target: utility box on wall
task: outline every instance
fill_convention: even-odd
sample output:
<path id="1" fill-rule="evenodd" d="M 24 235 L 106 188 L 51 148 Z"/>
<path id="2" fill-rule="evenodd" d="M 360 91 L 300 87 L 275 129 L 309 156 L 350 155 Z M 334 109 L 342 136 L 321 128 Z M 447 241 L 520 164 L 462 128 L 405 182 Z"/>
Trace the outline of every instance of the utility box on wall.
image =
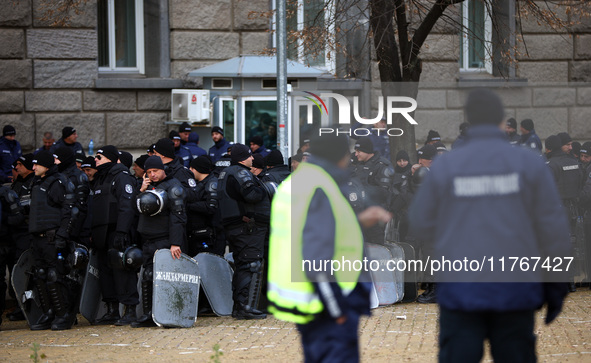
<path id="1" fill-rule="evenodd" d="M 208 127 L 211 123 L 210 114 L 210 90 L 199 90 L 173 89 L 171 92 L 171 120 L 174 122 L 181 122 L 186 121 L 190 123 L 198 123 Z"/>

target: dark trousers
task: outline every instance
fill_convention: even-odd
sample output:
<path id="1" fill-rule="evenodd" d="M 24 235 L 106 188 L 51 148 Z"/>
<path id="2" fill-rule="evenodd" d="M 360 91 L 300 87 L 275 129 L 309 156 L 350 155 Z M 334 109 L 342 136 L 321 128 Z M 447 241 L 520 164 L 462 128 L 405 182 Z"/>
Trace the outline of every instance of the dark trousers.
<path id="1" fill-rule="evenodd" d="M 492 355 L 495 362 L 536 362 L 536 354 L 535 350 L 536 338 L 534 334 L 534 310 L 511 312 L 462 312 L 440 308 L 439 362 L 460 362 L 465 363 L 480 362 L 483 355 L 483 344 L 486 338 L 490 341 Z"/>
<path id="2" fill-rule="evenodd" d="M 114 269 L 110 266 L 108 256 L 108 249 L 113 248 L 113 242 L 115 233 L 114 228 L 105 227 L 99 227 L 102 231 L 95 229 L 93 231 L 93 239 L 100 236 L 103 240 L 96 245 L 101 246 L 97 249 L 99 260 L 99 278 L 102 296 L 103 301 L 112 303 L 116 302 L 127 305 L 137 305 L 139 302 L 139 295 L 137 289 L 137 272 L 118 269 Z"/>
<path id="3" fill-rule="evenodd" d="M 155 252 L 160 249 L 170 248 L 171 245 L 168 239 L 153 240 L 145 239 L 144 237 L 144 243 L 142 247 L 143 265 L 144 270 L 143 281 L 153 280 L 153 260 Z"/>
<path id="4" fill-rule="evenodd" d="M 358 332 L 359 318 L 358 314 L 352 312 L 347 315 L 347 319 L 345 323 L 340 325 L 332 318 L 324 316 L 305 325 L 296 325 L 301 335 L 302 342 L 305 360 L 306 363 L 317 362 L 329 363 L 330 362 L 359 362 Z"/>
<path id="5" fill-rule="evenodd" d="M 250 230 L 245 223 L 244 225 L 231 228 L 226 228 L 225 233 L 233 253 L 235 267 L 232 284 L 233 286 L 233 296 L 234 304 L 238 304 L 247 305 L 248 297 L 249 288 L 252 277 L 252 272 L 249 267 L 249 263 L 259 261 L 262 263 L 264 254 L 264 242 L 267 228 L 257 225 Z"/>

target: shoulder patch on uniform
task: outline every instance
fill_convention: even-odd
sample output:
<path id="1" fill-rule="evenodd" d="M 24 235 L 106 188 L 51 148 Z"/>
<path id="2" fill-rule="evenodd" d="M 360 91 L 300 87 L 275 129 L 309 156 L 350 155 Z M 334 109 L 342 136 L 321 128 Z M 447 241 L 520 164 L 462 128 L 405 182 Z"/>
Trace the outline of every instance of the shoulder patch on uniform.
<path id="1" fill-rule="evenodd" d="M 133 193 L 133 188 L 130 184 L 126 184 L 125 187 L 125 189 L 126 193 L 131 194 Z"/>
<path id="2" fill-rule="evenodd" d="M 189 178 L 188 181 L 189 186 L 193 188 L 197 186 L 195 185 L 197 185 L 195 180 L 193 178 Z"/>
<path id="3" fill-rule="evenodd" d="M 349 194 L 349 200 L 352 202 L 354 202 L 358 200 L 358 198 L 357 193 L 353 192 Z"/>
<path id="4" fill-rule="evenodd" d="M 537 148 L 535 141 L 534 143 L 533 141 L 530 145 L 531 148 L 533 149 Z"/>

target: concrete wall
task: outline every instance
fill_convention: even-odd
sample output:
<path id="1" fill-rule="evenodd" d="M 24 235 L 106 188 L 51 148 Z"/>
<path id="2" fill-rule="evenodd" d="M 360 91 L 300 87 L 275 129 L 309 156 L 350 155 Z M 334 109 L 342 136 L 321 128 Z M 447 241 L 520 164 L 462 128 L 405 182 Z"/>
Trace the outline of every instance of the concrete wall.
<path id="1" fill-rule="evenodd" d="M 167 135 L 169 129 L 178 127 L 164 124 L 170 119 L 170 88 L 201 88 L 202 79 L 188 79 L 186 75 L 191 70 L 242 54 L 254 54 L 269 46 L 268 20 L 262 18 L 248 19 L 250 10 L 266 11 L 269 4 L 267 0 L 246 1 L 234 0 L 199 1 L 198 7 L 193 0 L 152 0 L 166 5 L 168 13 L 169 35 L 164 44 L 170 48 L 170 73 L 174 82 L 163 86 L 158 79 L 121 79 L 101 78 L 98 72 L 97 8 L 96 0 L 89 0 L 82 6 L 80 14 L 71 14 L 69 27 L 55 27 L 50 20 L 44 19 L 43 0 L 0 0 L 0 98 L 0 125 L 11 124 L 17 128 L 17 138 L 26 152 L 42 146 L 42 134 L 49 130 L 59 139 L 63 126 L 73 126 L 78 130 L 79 140 L 85 148 L 92 137 L 96 147 L 106 144 L 114 144 L 127 149 L 146 149 L 149 144 Z M 130 89 L 131 80 L 140 86 Z M 97 79 L 103 82 L 97 87 Z"/>

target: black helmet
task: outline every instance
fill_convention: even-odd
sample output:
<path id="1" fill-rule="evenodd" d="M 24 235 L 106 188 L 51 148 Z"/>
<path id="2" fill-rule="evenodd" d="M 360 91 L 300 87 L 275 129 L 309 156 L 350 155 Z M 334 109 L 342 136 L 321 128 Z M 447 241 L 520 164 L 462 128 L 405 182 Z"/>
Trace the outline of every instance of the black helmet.
<path id="1" fill-rule="evenodd" d="M 412 180 L 414 184 L 419 185 L 420 185 L 428 173 L 430 169 L 426 167 L 419 167 L 414 173 L 412 176 Z"/>
<path id="2" fill-rule="evenodd" d="M 140 268 L 143 262 L 143 257 L 142 250 L 135 245 L 131 245 L 123 253 L 116 249 L 109 249 L 108 254 L 108 259 L 111 267 L 119 270 L 136 271 Z"/>
<path id="3" fill-rule="evenodd" d="M 86 267 L 89 261 L 89 254 L 88 249 L 85 245 L 76 244 L 76 247 L 73 252 L 69 254 L 68 258 L 68 262 L 72 269 L 81 270 L 85 270 Z"/>
<path id="4" fill-rule="evenodd" d="M 136 198 L 136 207 L 139 213 L 146 215 L 152 216 L 156 215 L 162 211 L 167 204 L 168 198 L 166 191 L 159 189 L 154 189 L 139 194 Z"/>

